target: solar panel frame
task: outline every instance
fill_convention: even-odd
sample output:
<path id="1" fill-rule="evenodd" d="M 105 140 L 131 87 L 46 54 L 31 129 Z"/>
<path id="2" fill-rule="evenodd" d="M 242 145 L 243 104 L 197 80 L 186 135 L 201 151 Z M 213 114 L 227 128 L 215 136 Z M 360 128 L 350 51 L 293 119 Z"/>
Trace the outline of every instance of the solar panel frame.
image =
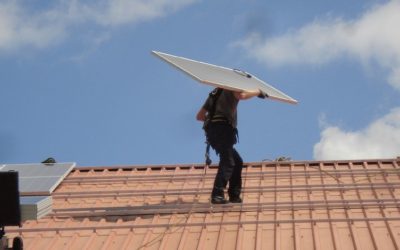
<path id="1" fill-rule="evenodd" d="M 37 220 L 51 212 L 52 210 L 53 201 L 51 196 L 21 196 L 20 198 L 21 214 L 21 219 L 22 221 L 29 220 Z"/>
<path id="2" fill-rule="evenodd" d="M 19 190 L 21 196 L 38 195 L 50 195 L 62 181 L 76 165 L 76 163 L 61 163 L 49 164 L 36 163 L 32 164 L 6 164 L 0 171 L 17 171 L 19 174 Z"/>
<path id="3" fill-rule="evenodd" d="M 216 87 L 219 87 L 235 91 L 246 91 L 259 89 L 266 93 L 269 98 L 293 104 L 297 104 L 297 100 L 296 100 L 251 74 L 242 70 L 229 68 L 211 64 L 198 61 L 161 52 L 156 51 L 152 51 L 152 53 L 161 59 L 187 74 L 194 79 L 202 83 Z"/>

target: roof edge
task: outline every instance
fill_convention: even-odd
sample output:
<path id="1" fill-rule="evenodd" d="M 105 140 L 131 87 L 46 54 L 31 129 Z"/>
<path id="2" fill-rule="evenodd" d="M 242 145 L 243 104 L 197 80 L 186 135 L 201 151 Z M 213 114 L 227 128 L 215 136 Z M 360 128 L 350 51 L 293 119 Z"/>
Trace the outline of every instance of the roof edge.
<path id="1" fill-rule="evenodd" d="M 400 157 L 395 158 L 369 159 L 362 159 L 324 160 L 302 160 L 280 161 L 265 161 L 245 162 L 244 165 L 245 167 L 255 165 L 295 165 L 318 164 L 329 164 L 352 163 L 377 162 L 390 162 L 397 161 L 400 165 Z M 205 164 L 198 163 L 186 164 L 181 163 L 179 164 L 158 164 L 150 165 L 152 164 L 144 165 L 123 165 L 101 166 L 75 166 L 74 170 L 75 169 L 81 170 L 112 169 L 141 169 L 146 168 L 159 169 L 166 168 L 164 169 L 173 168 L 186 168 L 184 169 L 193 168 L 197 168 L 201 169 L 205 167 Z M 218 164 L 213 164 L 208 167 L 214 168 L 218 167 Z"/>

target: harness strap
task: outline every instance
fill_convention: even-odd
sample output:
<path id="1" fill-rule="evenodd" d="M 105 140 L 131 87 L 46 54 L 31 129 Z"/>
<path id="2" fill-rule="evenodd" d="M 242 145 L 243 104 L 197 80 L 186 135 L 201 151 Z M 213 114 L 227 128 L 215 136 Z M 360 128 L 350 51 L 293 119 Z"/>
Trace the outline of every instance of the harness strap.
<path id="1" fill-rule="evenodd" d="M 206 129 L 206 123 L 210 123 L 213 118 L 215 113 L 217 101 L 222 92 L 223 89 L 219 88 L 217 88 L 213 90 L 209 95 L 210 98 L 213 98 L 213 100 L 211 108 L 208 112 L 208 121 L 206 121 L 203 128 Z M 210 166 L 212 162 L 209 152 L 210 150 L 210 142 L 208 141 L 207 134 L 206 135 L 206 148 L 205 159 L 206 157 L 205 164 L 206 166 Z"/>
<path id="2" fill-rule="evenodd" d="M 234 132 L 237 140 L 237 143 L 239 143 L 239 133 L 237 128 L 234 128 Z"/>
<path id="3" fill-rule="evenodd" d="M 209 154 L 210 150 L 210 143 L 207 141 L 206 151 L 205 156 L 206 160 L 205 161 L 206 166 L 210 166 L 212 162 L 212 161 Z"/>

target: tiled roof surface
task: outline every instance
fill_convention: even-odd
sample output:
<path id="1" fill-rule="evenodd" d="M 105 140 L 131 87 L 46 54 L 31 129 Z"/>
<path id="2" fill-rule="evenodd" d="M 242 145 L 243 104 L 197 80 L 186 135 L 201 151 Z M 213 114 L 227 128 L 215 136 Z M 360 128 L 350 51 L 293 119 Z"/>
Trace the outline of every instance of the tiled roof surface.
<path id="1" fill-rule="evenodd" d="M 65 179 L 52 195 L 54 204 L 52 213 L 37 221 L 25 221 L 22 228 L 8 227 L 6 231 L 9 237 L 22 236 L 25 249 L 230 249 L 380 249 L 400 249 L 400 159 L 385 160 L 310 162 L 270 162 L 248 163 L 243 170 L 243 204 L 210 205 L 209 198 L 216 170 L 216 166 L 206 169 L 201 165 L 95 167 L 77 168 Z"/>

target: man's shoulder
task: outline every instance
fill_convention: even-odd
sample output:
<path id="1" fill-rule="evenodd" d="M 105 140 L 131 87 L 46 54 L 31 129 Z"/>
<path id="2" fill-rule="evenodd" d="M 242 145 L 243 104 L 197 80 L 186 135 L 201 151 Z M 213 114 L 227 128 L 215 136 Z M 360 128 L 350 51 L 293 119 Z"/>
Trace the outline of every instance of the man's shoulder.
<path id="1" fill-rule="evenodd" d="M 229 101 L 238 101 L 238 99 L 235 94 L 237 92 L 230 90 L 226 90 L 224 89 L 222 94 L 226 100 L 227 99 Z"/>

